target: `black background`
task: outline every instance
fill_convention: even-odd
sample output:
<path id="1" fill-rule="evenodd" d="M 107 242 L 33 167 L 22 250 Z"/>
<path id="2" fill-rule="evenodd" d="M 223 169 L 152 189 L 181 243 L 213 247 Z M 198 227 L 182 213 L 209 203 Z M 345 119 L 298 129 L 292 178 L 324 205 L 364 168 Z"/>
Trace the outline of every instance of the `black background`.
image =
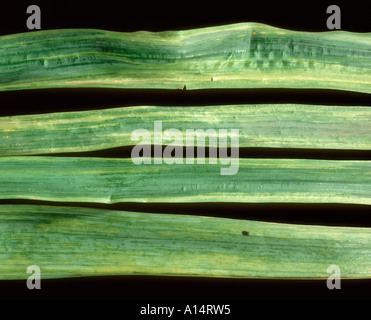
<path id="1" fill-rule="evenodd" d="M 355 32 L 371 32 L 371 5 L 369 1 L 343 3 L 336 1 L 306 2 L 230 1 L 186 1 L 178 0 L 167 3 L 156 1 L 117 2 L 102 1 L 98 2 L 50 1 L 45 3 L 26 1 L 2 5 L 0 24 L 0 35 L 22 32 L 29 32 L 26 27 L 27 5 L 38 4 L 41 9 L 42 29 L 71 28 L 96 28 L 127 32 L 141 30 L 157 31 L 186 29 L 240 22 L 259 22 L 289 29 L 312 31 L 326 31 L 326 8 L 332 4 L 338 4 L 342 11 L 342 29 Z M 42 290 L 28 290 L 25 281 L 0 281 L 0 299 L 117 299 L 122 301 L 139 300 L 129 305 L 132 313 L 136 313 L 139 307 L 154 300 L 159 304 L 172 306 L 174 299 L 184 299 L 184 303 L 213 301 L 222 304 L 237 300 L 248 302 L 252 300 L 325 299 L 371 299 L 371 280 L 342 280 L 342 290 L 328 290 L 325 280 L 304 281 L 294 280 L 266 280 L 160 277 L 104 277 L 49 280 L 41 280 Z M 356 105 L 371 106 L 371 97 L 367 94 L 330 90 L 290 90 L 286 89 L 212 90 L 185 91 L 179 90 L 53 89 L 0 92 L 0 115 L 10 115 L 93 109 L 134 105 L 193 105 L 253 103 L 303 103 L 337 105 Z M 95 207 L 152 212 L 189 214 L 290 223 L 371 227 L 369 206 L 328 204 L 155 204 L 120 203 L 113 205 L 93 205 Z M 370 152 L 362 151 L 270 149 L 246 148 L 239 153 L 246 157 L 303 158 L 326 159 L 371 159 Z M 129 148 L 120 148 L 96 153 L 82 153 L 76 155 L 83 156 L 91 155 L 113 157 L 131 156 Z M 0 203 L 47 203 L 39 201 L 20 201 L 4 200 Z M 77 203 L 68 205 L 87 205 Z"/>

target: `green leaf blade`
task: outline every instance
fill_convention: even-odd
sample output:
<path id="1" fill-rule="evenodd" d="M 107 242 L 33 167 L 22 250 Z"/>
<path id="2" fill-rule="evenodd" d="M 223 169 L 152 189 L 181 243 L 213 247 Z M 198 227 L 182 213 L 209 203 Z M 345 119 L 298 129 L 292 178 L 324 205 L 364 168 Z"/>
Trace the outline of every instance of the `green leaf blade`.
<path id="1" fill-rule="evenodd" d="M 126 202 L 172 202 L 176 203 L 189 202 L 284 202 L 313 203 L 348 203 L 371 204 L 371 190 L 370 161 L 341 161 L 294 159 L 238 159 L 238 172 L 234 175 L 221 175 L 221 169 L 231 166 L 219 163 L 210 165 L 206 160 L 206 164 L 186 164 L 183 158 L 183 164 L 168 165 L 164 163 L 160 164 L 149 164 L 135 165 L 131 159 L 90 158 L 21 156 L 0 158 L 0 199 L 31 199 L 52 201 L 109 203 Z"/>
<path id="2" fill-rule="evenodd" d="M 25 272 L 28 265 L 38 265 L 41 270 L 41 279 L 53 278 L 113 275 L 143 275 L 220 277 L 305 279 L 326 278 L 330 276 L 326 271 L 331 264 L 339 266 L 342 278 L 371 278 L 371 232 L 369 228 L 330 227 L 281 224 L 196 216 L 128 212 L 86 208 L 25 205 L 0 205 L 1 246 L 0 251 L 0 279 L 25 279 L 30 275 Z M 242 235 L 242 231 L 249 231 L 249 236 Z"/>
<path id="3" fill-rule="evenodd" d="M 142 31 L 130 33 L 126 33 L 89 29 L 48 30 L 29 33 L 0 36 L 0 90 L 12 90 L 46 88 L 73 87 L 146 88 L 155 89 L 173 89 L 186 87 L 190 89 L 229 88 L 317 88 L 356 91 L 370 93 L 371 81 L 371 40 L 370 33 L 354 33 L 341 31 L 321 32 L 304 32 L 287 30 L 256 23 L 242 23 L 229 25 L 181 31 L 170 31 L 154 33 Z"/>

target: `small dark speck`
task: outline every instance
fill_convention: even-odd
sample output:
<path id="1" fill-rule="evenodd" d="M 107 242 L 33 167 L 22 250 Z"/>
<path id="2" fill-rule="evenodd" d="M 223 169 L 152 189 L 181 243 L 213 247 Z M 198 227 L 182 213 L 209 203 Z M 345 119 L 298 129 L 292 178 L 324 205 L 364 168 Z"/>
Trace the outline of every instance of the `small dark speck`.
<path id="1" fill-rule="evenodd" d="M 183 90 L 186 90 L 186 85 L 184 85 Z"/>
<path id="2" fill-rule="evenodd" d="M 210 81 L 213 82 L 213 77 L 212 78 L 211 76 Z"/>
<path id="3" fill-rule="evenodd" d="M 244 236 L 248 236 L 251 234 L 247 231 L 242 231 L 242 235 Z"/>

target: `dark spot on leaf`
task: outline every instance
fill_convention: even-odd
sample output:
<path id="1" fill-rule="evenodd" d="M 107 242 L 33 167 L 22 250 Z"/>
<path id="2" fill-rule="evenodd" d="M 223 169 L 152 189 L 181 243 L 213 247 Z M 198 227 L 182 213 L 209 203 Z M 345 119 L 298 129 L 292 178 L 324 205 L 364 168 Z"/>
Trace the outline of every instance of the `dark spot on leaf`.
<path id="1" fill-rule="evenodd" d="M 186 90 L 186 85 L 184 85 L 183 90 Z"/>
<path id="2" fill-rule="evenodd" d="M 251 234 L 247 231 L 242 231 L 242 235 L 244 236 L 248 236 Z"/>

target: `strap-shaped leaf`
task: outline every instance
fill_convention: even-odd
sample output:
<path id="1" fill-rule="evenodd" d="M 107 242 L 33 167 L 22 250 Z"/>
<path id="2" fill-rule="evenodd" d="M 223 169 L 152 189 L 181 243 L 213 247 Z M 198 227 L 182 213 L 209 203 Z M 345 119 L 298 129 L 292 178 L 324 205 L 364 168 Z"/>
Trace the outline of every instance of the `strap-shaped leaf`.
<path id="1" fill-rule="evenodd" d="M 0 37 L 0 90 L 70 87 L 158 88 L 163 89 L 183 88 L 192 89 L 219 88 L 317 88 L 346 90 L 371 93 L 371 33 L 354 33 L 341 31 L 321 32 L 308 32 L 292 31 L 256 23 L 241 23 L 229 25 L 181 31 L 123 33 L 89 29 L 50 30 L 4 36 Z"/>
<path id="2" fill-rule="evenodd" d="M 331 227 L 282 224 L 195 216 L 125 212 L 89 208 L 22 205 L 0 205 L 1 244 L 0 249 L 0 279 L 25 279 L 31 275 L 26 273 L 28 265 L 37 265 L 41 272 L 41 279 L 86 276 L 121 275 L 150 275 L 259 278 L 328 278 L 334 270 L 327 273 L 328 266 L 335 265 L 340 268 L 340 278 L 371 278 L 371 228 Z"/>
<path id="3" fill-rule="evenodd" d="M 150 143 L 154 144 L 158 141 L 154 137 L 155 122 L 161 122 L 161 137 L 167 129 L 179 129 L 183 137 L 181 143 L 172 139 L 161 139 L 163 144 L 187 146 L 187 130 L 196 130 L 201 142 L 211 135 L 209 129 L 219 136 L 219 130 L 226 130 L 229 134 L 232 129 L 239 130 L 238 143 L 240 147 L 306 148 L 311 149 L 371 149 L 371 109 L 367 107 L 299 105 L 294 104 L 260 105 L 233 105 L 193 107 L 170 107 L 142 106 L 99 110 L 4 117 L 0 117 L 0 156 L 91 151 L 138 144 L 140 141 L 132 139 L 132 134 L 135 130 L 142 129 L 148 130 L 151 134 Z M 227 138 L 228 146 L 232 139 Z M 194 145 L 199 145 L 195 140 Z"/>
<path id="4" fill-rule="evenodd" d="M 129 202 L 285 202 L 312 203 L 348 203 L 371 204 L 371 161 L 341 161 L 294 159 L 235 159 L 230 163 L 222 163 L 219 158 L 216 164 L 209 164 L 206 158 L 206 164 L 197 163 L 197 159 L 179 159 L 183 164 L 154 164 L 154 159 L 147 158 L 152 164 L 134 164 L 132 159 L 89 158 L 21 156 L 22 157 L 0 157 L 0 199 L 31 199 L 70 202 L 89 202 L 106 203 Z M 235 175 L 221 175 L 223 169 L 233 168 Z M 186 160 L 194 160 L 194 164 L 186 164 Z"/>

